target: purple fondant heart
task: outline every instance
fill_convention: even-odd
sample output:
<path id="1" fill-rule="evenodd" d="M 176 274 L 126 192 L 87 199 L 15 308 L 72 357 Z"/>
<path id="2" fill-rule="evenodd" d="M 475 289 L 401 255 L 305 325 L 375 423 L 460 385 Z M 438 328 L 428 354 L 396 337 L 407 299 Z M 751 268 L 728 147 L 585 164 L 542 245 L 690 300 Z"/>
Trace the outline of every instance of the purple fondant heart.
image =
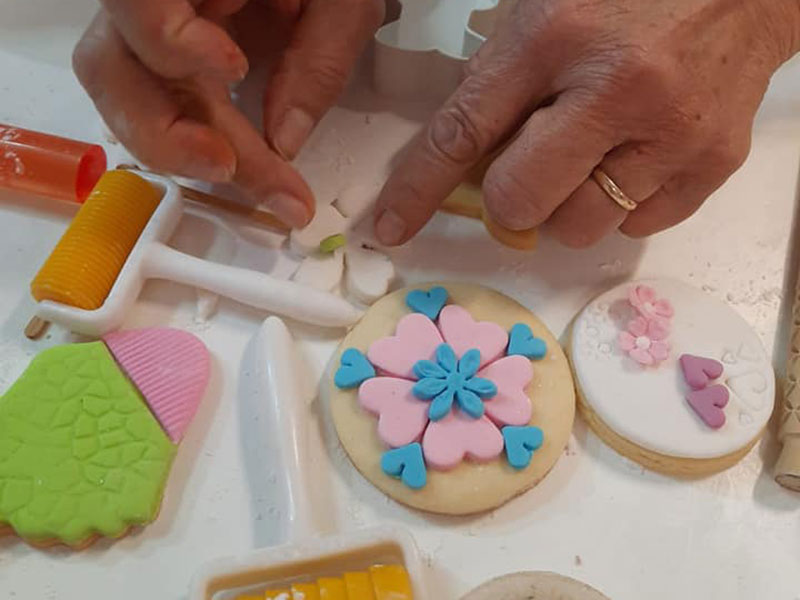
<path id="1" fill-rule="evenodd" d="M 725 415 L 723 409 L 727 404 L 729 400 L 729 391 L 724 385 L 713 385 L 701 390 L 691 390 L 686 397 L 688 402 L 702 420 L 710 427 L 714 429 L 720 429 L 725 423 Z"/>
<path id="2" fill-rule="evenodd" d="M 707 386 L 710 381 L 719 378 L 723 372 L 723 364 L 716 360 L 687 354 L 682 354 L 679 359 L 684 378 L 689 386 L 695 390 L 701 390 Z"/>

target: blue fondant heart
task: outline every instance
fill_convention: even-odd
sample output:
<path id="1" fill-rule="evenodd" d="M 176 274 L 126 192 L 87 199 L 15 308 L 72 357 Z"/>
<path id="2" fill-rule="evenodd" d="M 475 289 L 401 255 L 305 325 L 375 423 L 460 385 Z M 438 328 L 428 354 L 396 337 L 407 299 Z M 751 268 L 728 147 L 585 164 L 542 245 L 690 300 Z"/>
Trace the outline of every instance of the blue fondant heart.
<path id="1" fill-rule="evenodd" d="M 522 469 L 528 466 L 531 460 L 533 452 L 539 448 L 543 442 L 543 433 L 540 428 L 532 426 L 507 426 L 502 429 L 502 433 L 505 443 L 506 456 L 509 463 L 514 469 Z"/>
<path id="2" fill-rule="evenodd" d="M 527 324 L 517 323 L 511 329 L 509 342 L 507 350 L 507 355 L 519 355 L 531 359 L 541 359 L 546 355 L 547 349 L 546 343 L 541 339 L 534 336 L 530 328 Z"/>
<path id="3" fill-rule="evenodd" d="M 418 290 L 414 290 L 408 293 L 406 297 L 406 304 L 412 310 L 423 314 L 427 316 L 432 320 L 436 320 L 440 312 L 447 302 L 448 296 L 447 290 L 440 286 L 431 288 L 429 291 Z"/>
<path id="4" fill-rule="evenodd" d="M 383 472 L 390 476 L 401 479 L 404 484 L 413 489 L 420 489 L 426 485 L 427 479 L 427 474 L 421 446 L 418 442 L 386 451 L 381 458 L 381 467 Z"/>
<path id="5" fill-rule="evenodd" d="M 335 375 L 334 380 L 335 385 L 341 389 L 349 389 L 357 387 L 365 380 L 375 377 L 376 373 L 374 368 L 363 353 L 354 348 L 349 348 L 342 354 L 339 367 Z"/>

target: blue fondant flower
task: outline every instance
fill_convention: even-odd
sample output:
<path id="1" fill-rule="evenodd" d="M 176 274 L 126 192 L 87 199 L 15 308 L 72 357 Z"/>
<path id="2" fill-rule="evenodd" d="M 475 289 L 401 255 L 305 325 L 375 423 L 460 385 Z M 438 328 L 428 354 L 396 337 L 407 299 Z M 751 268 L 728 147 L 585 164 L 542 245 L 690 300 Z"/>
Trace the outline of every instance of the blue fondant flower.
<path id="1" fill-rule="evenodd" d="M 480 365 L 481 356 L 477 349 L 467 350 L 459 360 L 449 344 L 444 343 L 438 346 L 436 353 L 436 361 L 420 360 L 414 366 L 413 370 L 418 379 L 413 388 L 413 394 L 419 398 L 432 401 L 429 410 L 429 416 L 431 420 L 437 421 L 445 417 L 450 411 L 454 401 L 463 412 L 475 419 L 480 418 L 484 412 L 483 400 L 494 397 L 497 393 L 497 386 L 492 381 L 475 376 Z"/>

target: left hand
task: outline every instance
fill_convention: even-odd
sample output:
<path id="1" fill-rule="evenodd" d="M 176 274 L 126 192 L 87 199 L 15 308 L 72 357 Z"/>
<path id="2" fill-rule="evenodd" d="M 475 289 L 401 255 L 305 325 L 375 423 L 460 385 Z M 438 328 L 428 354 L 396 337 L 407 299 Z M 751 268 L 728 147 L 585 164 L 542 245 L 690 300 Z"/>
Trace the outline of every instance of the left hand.
<path id="1" fill-rule="evenodd" d="M 156 170 L 209 181 L 233 183 L 254 202 L 262 203 L 292 227 L 303 227 L 313 216 L 314 198 L 306 182 L 289 161 L 294 158 L 319 119 L 337 99 L 359 54 L 383 19 L 383 0 L 169 0 L 101 0 L 102 7 L 73 52 L 74 70 L 110 129 L 137 159 Z M 232 101 L 229 85 L 243 79 L 248 69 L 248 58 L 267 59 L 276 67 L 266 85 L 263 126 L 251 123 Z M 229 32 L 228 24 L 237 19 L 247 19 L 267 43 L 258 56 L 247 56 Z M 253 7 L 262 11 L 257 15 L 244 11 Z"/>

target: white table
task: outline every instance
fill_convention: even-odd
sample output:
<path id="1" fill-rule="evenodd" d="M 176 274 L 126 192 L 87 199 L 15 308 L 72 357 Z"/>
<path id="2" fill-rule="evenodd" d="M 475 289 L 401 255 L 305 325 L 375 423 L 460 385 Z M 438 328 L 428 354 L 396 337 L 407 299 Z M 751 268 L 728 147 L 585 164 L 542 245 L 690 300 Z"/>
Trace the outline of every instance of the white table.
<path id="1" fill-rule="evenodd" d="M 490 577 L 517 570 L 552 570 L 587 581 L 616 600 L 733 599 L 797 600 L 800 596 L 800 497 L 775 486 L 769 472 L 778 447 L 772 433 L 734 469 L 695 483 L 679 482 L 647 472 L 608 449 L 578 420 L 568 449 L 551 474 L 532 491 L 488 515 L 470 519 L 432 517 L 397 506 L 363 480 L 344 457 L 326 425 L 314 440 L 320 458 L 313 466 L 322 492 L 331 498 L 331 530 L 390 522 L 413 532 L 429 568 L 431 598 L 454 599 Z M 612 284 L 636 275 L 667 276 L 684 279 L 727 301 L 754 325 L 780 370 L 786 339 L 785 296 L 797 267 L 788 258 L 800 158 L 800 62 L 794 62 L 777 77 L 757 121 L 752 155 L 742 170 L 685 225 L 644 242 L 615 237 L 586 253 L 564 250 L 545 237 L 538 252 L 525 256 L 487 242 L 480 224 L 442 215 L 412 244 L 393 254 L 403 281 L 416 282 L 437 278 L 481 280 L 525 302 L 559 335 L 585 301 Z M 126 326 L 170 324 L 195 331 L 215 355 L 211 390 L 178 455 L 160 517 L 150 528 L 116 543 L 100 542 L 85 552 L 36 551 L 11 538 L 0 539 L 0 599 L 183 598 L 194 569 L 209 559 L 277 543 L 284 537 L 281 516 L 285 510 L 277 453 L 270 447 L 265 415 L 251 377 L 252 356 L 247 347 L 264 315 L 226 302 L 207 326 L 193 323 L 194 292 L 163 282 L 149 285 Z M 114 158 L 123 152 L 105 138 L 93 110 L 69 71 L 69 51 L 93 7 L 91 0 L 0 0 L 0 121 L 104 143 Z M 4 193 L 0 199 L 0 390 L 7 389 L 38 350 L 73 338 L 55 328 L 45 341 L 29 342 L 20 332 L 34 309 L 26 285 L 65 227 L 73 209 Z M 320 197 L 328 197 L 347 180 L 380 182 L 392 153 L 419 127 L 415 120 L 383 109 L 390 108 L 365 92 L 352 96 L 328 117 L 299 162 Z M 336 334 L 293 325 L 316 378 L 320 376 L 337 341 Z M 241 243 L 232 262 L 287 274 L 293 262 L 276 251 Z M 188 220 L 183 230 L 202 225 Z"/>

